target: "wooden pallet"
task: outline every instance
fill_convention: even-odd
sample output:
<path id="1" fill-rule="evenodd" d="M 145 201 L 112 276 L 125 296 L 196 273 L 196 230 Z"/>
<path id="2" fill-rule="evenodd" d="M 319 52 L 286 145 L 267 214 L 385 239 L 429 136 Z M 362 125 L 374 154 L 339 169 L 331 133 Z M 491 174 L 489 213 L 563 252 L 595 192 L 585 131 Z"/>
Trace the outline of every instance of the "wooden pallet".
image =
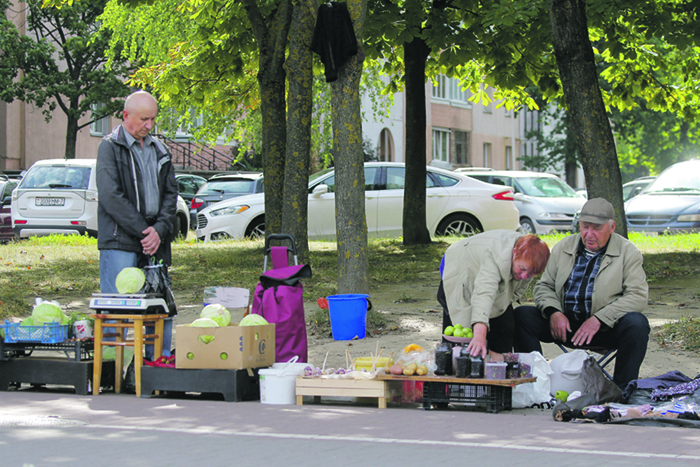
<path id="1" fill-rule="evenodd" d="M 399 405 L 401 404 L 401 399 L 403 391 L 403 382 L 391 381 L 365 380 L 339 379 L 329 379 L 314 377 L 307 377 L 299 376 L 296 382 L 296 391 L 297 405 L 303 405 L 303 396 L 314 396 L 314 402 L 319 403 L 322 396 L 333 397 L 351 397 L 374 398 L 378 398 L 378 408 L 383 409 L 387 407 L 387 401 L 396 398 Z"/>

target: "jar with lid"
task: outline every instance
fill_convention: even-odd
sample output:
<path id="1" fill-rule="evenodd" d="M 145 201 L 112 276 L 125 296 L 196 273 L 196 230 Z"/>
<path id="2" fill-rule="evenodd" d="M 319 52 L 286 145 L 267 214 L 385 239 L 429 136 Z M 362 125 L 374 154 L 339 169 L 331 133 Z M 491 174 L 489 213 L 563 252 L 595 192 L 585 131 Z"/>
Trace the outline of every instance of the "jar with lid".
<path id="1" fill-rule="evenodd" d="M 442 342 L 437 344 L 435 352 L 435 360 L 436 368 L 434 372 L 437 375 L 452 375 L 452 345 L 446 342 Z"/>

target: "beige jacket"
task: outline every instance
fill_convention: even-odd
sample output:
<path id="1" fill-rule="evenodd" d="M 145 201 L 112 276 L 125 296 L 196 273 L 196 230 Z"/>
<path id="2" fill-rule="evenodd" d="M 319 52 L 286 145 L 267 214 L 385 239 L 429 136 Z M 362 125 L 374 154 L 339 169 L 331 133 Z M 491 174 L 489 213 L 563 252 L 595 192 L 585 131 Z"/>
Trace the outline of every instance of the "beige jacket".
<path id="1" fill-rule="evenodd" d="M 626 313 L 632 311 L 642 312 L 648 305 L 648 286 L 643 268 L 643 257 L 640 251 L 628 240 L 613 232 L 594 282 L 591 309 L 592 313 L 604 324 L 611 327 Z M 577 249 L 580 241 L 580 234 L 565 237 L 553 247 L 547 266 L 540 280 L 534 288 L 534 295 L 537 307 L 541 310 L 551 307 L 564 311 L 565 286 L 574 266 Z"/>
<path id="2" fill-rule="evenodd" d="M 495 230 L 473 236 L 453 244 L 446 250 L 444 269 L 442 275 L 443 285 L 450 317 L 454 324 L 458 323 L 472 328 L 474 323 L 489 325 L 489 319 L 502 315 L 511 303 L 518 300 L 520 296 L 527 288 L 531 280 L 517 281 L 512 278 L 512 251 L 515 243 L 523 234 L 514 231 L 504 230 Z"/>

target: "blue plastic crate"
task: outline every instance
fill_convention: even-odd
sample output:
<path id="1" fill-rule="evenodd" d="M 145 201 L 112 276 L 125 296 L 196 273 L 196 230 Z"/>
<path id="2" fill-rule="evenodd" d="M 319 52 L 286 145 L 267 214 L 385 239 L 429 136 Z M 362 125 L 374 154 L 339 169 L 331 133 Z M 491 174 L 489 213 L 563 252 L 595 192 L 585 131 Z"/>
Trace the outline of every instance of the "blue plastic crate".
<path id="1" fill-rule="evenodd" d="M 68 340 L 69 325 L 60 325 L 57 323 L 47 323 L 42 326 L 22 326 L 18 323 L 13 323 L 6 321 L 4 326 L 5 332 L 5 343 L 28 342 L 37 342 L 46 344 L 63 342 Z"/>

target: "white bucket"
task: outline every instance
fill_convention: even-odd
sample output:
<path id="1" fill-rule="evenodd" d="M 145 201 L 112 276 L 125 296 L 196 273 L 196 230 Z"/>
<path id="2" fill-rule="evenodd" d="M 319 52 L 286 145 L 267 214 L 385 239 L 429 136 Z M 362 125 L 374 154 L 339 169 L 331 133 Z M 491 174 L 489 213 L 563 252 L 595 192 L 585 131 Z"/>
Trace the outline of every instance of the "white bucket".
<path id="1" fill-rule="evenodd" d="M 275 363 L 272 368 L 268 368 L 259 370 L 260 394 L 261 403 L 284 405 L 292 405 L 296 404 L 296 380 L 299 375 L 303 374 L 304 368 L 309 365 L 305 363 L 296 363 L 299 357 L 295 357 L 287 363 Z"/>

